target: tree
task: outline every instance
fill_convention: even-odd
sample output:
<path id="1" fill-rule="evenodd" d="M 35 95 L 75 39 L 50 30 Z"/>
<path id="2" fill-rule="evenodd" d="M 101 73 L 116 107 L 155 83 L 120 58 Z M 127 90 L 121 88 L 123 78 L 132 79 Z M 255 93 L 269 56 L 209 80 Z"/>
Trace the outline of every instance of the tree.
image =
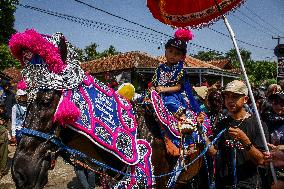
<path id="1" fill-rule="evenodd" d="M 264 82 L 267 81 L 271 80 L 276 80 L 277 74 L 277 65 L 275 62 L 263 61 L 250 61 L 247 65 L 246 63 L 247 73 L 250 77 L 251 75 L 251 82 L 255 84 L 255 85 L 259 85 Z"/>
<path id="2" fill-rule="evenodd" d="M 115 47 L 111 45 L 109 48 L 109 49 L 104 50 L 101 54 L 100 52 L 100 56 L 99 54 L 100 58 L 109 56 L 119 54 L 118 50 L 117 52 L 115 48 Z"/>
<path id="3" fill-rule="evenodd" d="M 20 63 L 16 60 L 14 58 L 9 49 L 8 45 L 4 44 L 0 44 L 0 70 L 4 70 L 5 68 L 14 67 L 19 68 L 21 67 Z"/>
<path id="4" fill-rule="evenodd" d="M 203 61 L 208 61 L 213 60 L 224 59 L 224 56 L 223 56 L 219 53 L 215 51 L 206 51 L 208 52 L 202 51 L 200 51 L 195 55 L 193 57 Z"/>
<path id="5" fill-rule="evenodd" d="M 243 49 L 240 49 L 240 53 L 245 66 L 248 77 L 250 81 L 253 85 L 259 85 L 265 82 L 272 82 L 276 80 L 277 71 L 277 66 L 275 62 L 263 61 L 255 61 L 251 59 L 251 52 L 247 50 Z M 206 52 L 204 51 L 200 51 L 195 55 L 192 57 L 205 61 L 207 61 L 227 58 L 225 59 L 230 59 L 232 64 L 234 68 L 240 68 L 240 65 L 236 50 L 234 49 L 230 49 L 224 56 L 220 54 L 215 51 L 210 51 Z"/>
<path id="6" fill-rule="evenodd" d="M 97 59 L 104 57 L 108 57 L 107 56 L 119 54 L 118 50 L 117 52 L 114 46 L 110 45 L 110 47 L 102 52 L 98 52 L 97 49 L 98 45 L 96 43 L 92 43 L 92 44 L 86 47 L 82 50 L 83 49 L 77 48 L 75 46 L 75 50 L 78 56 L 78 60 L 82 61 L 81 62 L 85 61 L 89 61 Z"/>
<path id="7" fill-rule="evenodd" d="M 11 35 L 14 33 L 15 33 L 14 24 L 15 19 L 14 17 L 14 13 L 16 9 L 16 7 L 11 3 L 16 3 L 19 1 L 11 0 L 1 0 L 0 3 L 0 41 L 1 45 L 3 43 L 7 44 L 9 40 Z"/>
<path id="8" fill-rule="evenodd" d="M 92 44 L 88 46 L 84 49 L 85 57 L 85 61 L 88 61 L 93 60 L 98 58 L 99 54 L 97 51 L 97 49 L 98 45 L 96 43 L 92 43 Z"/>
<path id="9" fill-rule="evenodd" d="M 229 50 L 225 55 L 225 58 L 230 59 L 233 66 L 237 68 L 241 67 L 240 66 L 239 60 L 237 54 L 236 50 L 234 49 Z M 244 49 L 240 49 L 240 53 L 243 61 L 245 65 L 247 62 L 251 61 L 251 52 L 248 52 L 250 51 Z"/>
<path id="10" fill-rule="evenodd" d="M 15 67 L 19 68 L 20 67 L 20 63 L 16 60 L 13 57 L 10 51 L 7 44 L 12 34 L 15 33 L 14 24 L 14 19 L 15 21 L 14 15 L 13 15 L 16 9 L 16 8 L 13 4 L 13 3 L 17 3 L 19 1 L 5 0 L 1 0 L 0 3 L 0 70 L 5 70 L 3 69 L 11 67 Z"/>
<path id="11" fill-rule="evenodd" d="M 85 57 L 84 55 L 84 51 L 82 49 L 75 47 L 74 46 L 75 50 L 76 54 L 77 52 L 77 59 L 81 62 L 83 62 Z"/>

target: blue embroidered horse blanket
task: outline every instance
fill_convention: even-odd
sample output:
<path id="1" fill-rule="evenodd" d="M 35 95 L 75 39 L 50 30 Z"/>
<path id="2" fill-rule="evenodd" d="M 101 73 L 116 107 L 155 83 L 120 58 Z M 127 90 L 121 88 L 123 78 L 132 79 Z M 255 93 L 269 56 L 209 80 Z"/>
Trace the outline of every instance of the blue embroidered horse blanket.
<path id="1" fill-rule="evenodd" d="M 132 108 L 132 104 L 112 89 L 106 86 L 98 80 L 87 75 L 79 87 L 65 91 L 63 95 L 73 101 L 79 109 L 81 113 L 81 117 L 73 124 L 69 127 L 86 136 L 93 142 L 102 148 L 116 156 L 127 164 L 132 165 L 136 164 L 139 159 L 137 149 L 137 141 L 136 137 L 137 123 Z"/>

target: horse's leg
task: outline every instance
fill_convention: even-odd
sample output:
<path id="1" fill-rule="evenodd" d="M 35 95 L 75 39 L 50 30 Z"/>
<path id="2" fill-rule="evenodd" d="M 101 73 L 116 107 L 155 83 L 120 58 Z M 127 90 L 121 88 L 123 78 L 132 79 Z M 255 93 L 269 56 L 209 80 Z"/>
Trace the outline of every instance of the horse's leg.
<path id="1" fill-rule="evenodd" d="M 163 140 L 162 139 L 154 138 L 153 142 L 152 143 L 152 163 L 154 167 L 154 175 L 159 175 L 163 174 L 168 173 L 170 169 L 167 158 L 167 153 L 165 145 Z M 156 178 L 155 177 L 156 187 L 157 189 L 161 188 L 162 189 L 166 188 L 166 185 L 169 178 L 169 176 L 162 176 L 164 177 Z"/>

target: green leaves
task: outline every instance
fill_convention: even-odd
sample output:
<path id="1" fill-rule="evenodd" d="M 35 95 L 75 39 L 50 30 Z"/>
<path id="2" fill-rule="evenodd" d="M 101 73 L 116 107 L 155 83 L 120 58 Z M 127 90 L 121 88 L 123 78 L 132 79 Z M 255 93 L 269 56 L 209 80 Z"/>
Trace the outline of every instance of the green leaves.
<path id="1" fill-rule="evenodd" d="M 6 68 L 13 67 L 20 68 L 20 63 L 15 59 L 14 58 L 11 53 L 9 49 L 8 45 L 4 44 L 1 44 L 0 47 L 0 69 L 1 71 L 5 69 Z"/>
<path id="2" fill-rule="evenodd" d="M 20 63 L 15 59 L 13 57 L 11 53 L 7 44 L 12 34 L 15 33 L 14 24 L 15 19 L 13 15 L 16 9 L 16 7 L 11 3 L 16 3 L 19 1 L 13 0 L 1 0 L 0 3 L 0 70 L 4 70 L 6 68 L 13 67 L 20 68 Z"/>
<path id="3" fill-rule="evenodd" d="M 97 59 L 104 57 L 108 57 L 107 56 L 119 54 L 118 50 L 117 52 L 114 46 L 110 45 L 110 47 L 102 52 L 98 52 L 97 49 L 98 45 L 96 43 L 92 43 L 92 44 L 86 47 L 82 50 L 83 49 L 76 48 L 76 51 L 78 55 L 79 60 L 83 62 L 84 61 L 89 61 Z"/>
<path id="4" fill-rule="evenodd" d="M 240 65 L 237 53 L 235 49 L 232 49 L 225 54 L 225 58 L 230 59 L 232 64 L 235 68 L 239 68 L 240 66 Z M 250 61 L 251 61 L 251 52 L 248 51 L 244 49 L 240 49 L 240 53 L 243 61 L 244 63 L 244 64 Z"/>
<path id="5" fill-rule="evenodd" d="M 244 65 L 250 81 L 253 85 L 259 85 L 264 83 L 268 83 L 267 84 L 272 82 L 276 83 L 277 71 L 277 65 L 275 62 L 265 61 L 255 61 L 251 59 L 251 52 L 247 50 L 243 49 L 240 49 L 240 53 L 244 63 Z M 205 61 L 216 60 L 225 58 L 230 60 L 234 68 L 240 68 L 240 65 L 236 50 L 234 49 L 230 49 L 225 55 L 221 55 L 214 51 L 210 51 L 206 52 L 204 51 L 200 51 L 195 55 L 192 57 Z"/>
<path id="6" fill-rule="evenodd" d="M 1 0 L 0 3 L 0 40 L 0 44 L 4 43 L 6 44 L 10 38 L 10 37 L 14 32 L 15 34 L 14 23 L 15 19 L 14 17 L 14 13 L 16 9 L 16 8 L 13 4 L 12 6 L 12 2 L 17 2 L 19 1 L 5 0 Z"/>
<path id="7" fill-rule="evenodd" d="M 200 60 L 207 61 L 213 60 L 224 59 L 224 56 L 223 56 L 215 51 L 206 51 L 208 52 L 202 51 L 200 51 L 195 55 L 192 57 L 196 58 Z"/>

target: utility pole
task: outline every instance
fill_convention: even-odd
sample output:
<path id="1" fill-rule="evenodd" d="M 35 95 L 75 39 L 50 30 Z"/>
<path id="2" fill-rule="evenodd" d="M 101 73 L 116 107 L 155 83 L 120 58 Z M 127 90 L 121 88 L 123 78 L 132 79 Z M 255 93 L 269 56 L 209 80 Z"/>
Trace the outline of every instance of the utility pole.
<path id="1" fill-rule="evenodd" d="M 272 37 L 272 39 L 277 39 L 278 42 L 277 45 L 274 50 L 274 54 L 276 55 L 278 60 L 277 67 L 277 81 L 282 80 L 280 79 L 284 79 L 284 44 L 281 44 L 280 41 L 283 37 L 279 36 L 277 37 Z"/>
<path id="2" fill-rule="evenodd" d="M 272 37 L 272 39 L 277 39 L 278 41 L 278 46 L 280 43 L 280 39 L 283 38 L 284 38 L 282 35 L 282 37 L 280 36 L 276 37 Z"/>

